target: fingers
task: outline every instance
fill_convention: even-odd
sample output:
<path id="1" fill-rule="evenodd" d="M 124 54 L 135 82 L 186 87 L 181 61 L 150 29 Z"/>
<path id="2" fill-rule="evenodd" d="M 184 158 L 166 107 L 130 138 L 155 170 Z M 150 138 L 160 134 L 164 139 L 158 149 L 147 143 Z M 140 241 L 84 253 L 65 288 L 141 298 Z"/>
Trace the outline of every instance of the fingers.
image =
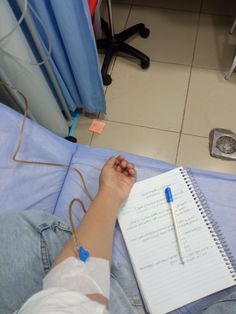
<path id="1" fill-rule="evenodd" d="M 106 162 L 104 166 L 108 166 L 109 167 L 114 168 L 119 172 L 123 172 L 125 164 L 124 162 L 122 166 L 121 167 L 121 163 L 124 159 L 124 157 L 122 156 L 118 156 L 122 158 L 118 158 L 113 156 L 109 158 Z"/>
<path id="2" fill-rule="evenodd" d="M 125 160 L 124 160 L 120 162 L 121 167 L 124 169 L 126 169 L 128 164 L 129 163 Z"/>
<path id="3" fill-rule="evenodd" d="M 106 165 L 110 166 L 111 167 L 115 166 L 115 165 L 117 161 L 116 157 L 113 156 L 111 157 L 106 161 Z"/>
<path id="4" fill-rule="evenodd" d="M 136 177 L 136 170 L 134 169 L 129 169 L 129 171 L 128 171 L 130 176 L 135 177 Z"/>
<path id="5" fill-rule="evenodd" d="M 130 169 L 135 167 L 134 166 L 133 164 L 128 162 L 125 158 L 124 156 L 120 155 L 117 157 L 116 158 L 120 166 L 125 169 L 126 168 Z"/>
<path id="6" fill-rule="evenodd" d="M 136 172 L 135 168 L 133 164 L 128 162 L 125 158 L 124 156 L 120 155 L 117 158 L 116 156 L 116 160 L 114 164 L 114 169 L 115 167 L 116 171 L 120 172 L 127 176 L 136 177 Z"/>
<path id="7" fill-rule="evenodd" d="M 115 169 L 119 172 L 123 172 L 123 168 L 118 164 Z"/>
<path id="8" fill-rule="evenodd" d="M 116 157 L 119 162 L 120 162 L 126 158 L 122 155 L 120 155 Z"/>
<path id="9" fill-rule="evenodd" d="M 129 172 L 126 170 L 124 170 L 123 173 L 124 175 L 129 176 Z"/>

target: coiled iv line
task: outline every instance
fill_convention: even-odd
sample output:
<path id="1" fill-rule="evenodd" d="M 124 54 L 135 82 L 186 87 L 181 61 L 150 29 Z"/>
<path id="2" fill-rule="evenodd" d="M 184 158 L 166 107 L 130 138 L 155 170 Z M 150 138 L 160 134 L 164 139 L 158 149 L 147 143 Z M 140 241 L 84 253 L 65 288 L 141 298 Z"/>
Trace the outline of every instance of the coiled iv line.
<path id="1" fill-rule="evenodd" d="M 80 170 L 68 164 L 58 163 L 53 163 L 37 161 L 32 161 L 28 160 L 18 159 L 17 156 L 21 148 L 23 140 L 23 136 L 25 123 L 27 116 L 29 106 L 28 105 L 28 101 L 25 95 L 15 87 L 12 86 L 1 80 L 0 79 L 0 84 L 1 84 L 7 88 L 14 90 L 23 98 L 25 104 L 25 108 L 21 126 L 20 128 L 18 141 L 17 144 L 16 149 L 12 157 L 13 161 L 23 164 L 28 164 L 46 166 L 63 167 L 76 172 L 80 177 L 84 190 L 91 202 L 93 199 L 88 189 L 83 176 Z M 75 247 L 76 248 L 80 247 L 80 244 L 77 236 L 75 227 L 73 221 L 72 213 L 73 211 L 73 207 L 74 203 L 78 202 L 81 206 L 83 210 L 84 213 L 86 214 L 87 211 L 81 199 L 79 198 L 73 198 L 69 205 L 69 220 Z"/>

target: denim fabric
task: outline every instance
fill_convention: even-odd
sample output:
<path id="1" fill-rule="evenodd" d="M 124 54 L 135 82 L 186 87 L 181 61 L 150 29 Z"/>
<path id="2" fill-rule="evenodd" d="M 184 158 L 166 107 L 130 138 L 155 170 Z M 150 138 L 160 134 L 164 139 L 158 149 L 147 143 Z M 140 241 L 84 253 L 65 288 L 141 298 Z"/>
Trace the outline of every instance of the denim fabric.
<path id="1" fill-rule="evenodd" d="M 19 309 L 28 298 L 42 289 L 42 280 L 49 270 L 55 258 L 71 235 L 69 228 L 57 217 L 40 211 L 30 210 L 32 211 L 22 211 L 15 213 L 0 215 L 0 314 L 10 314 Z M 145 313 L 142 303 L 137 285 L 131 268 L 127 265 L 121 264 L 117 261 L 113 261 L 111 269 L 111 288 L 109 306 L 109 312 L 112 314 L 124 314 Z M 229 314 L 236 313 L 236 294 L 234 293 L 227 298 L 217 302 L 201 313 L 204 314 Z"/>
<path id="2" fill-rule="evenodd" d="M 234 292 L 226 298 L 218 301 L 207 309 L 201 312 L 201 314 L 235 314 L 236 312 L 236 293 Z"/>
<path id="3" fill-rule="evenodd" d="M 42 289 L 42 279 L 47 273 L 54 259 L 65 243 L 70 238 L 70 233 L 66 225 L 51 215 L 43 212 L 35 211 L 22 211 L 20 212 L 0 215 L 0 266 L 0 314 L 6 314 L 11 313 L 17 309 L 32 295 Z"/>
<path id="4" fill-rule="evenodd" d="M 28 211 L 21 211 L 16 213 L 4 214 L 0 215 L 0 289 L 0 314 L 10 314 L 19 309 L 28 298 L 42 289 L 42 280 L 49 270 L 54 260 L 71 235 L 69 228 L 57 217 L 44 212 L 33 210 Z M 110 313 L 115 314 L 131 314 L 136 313 L 135 308 L 142 308 L 138 290 L 134 283 L 135 283 L 132 271 L 130 272 L 124 265 L 112 264 L 111 287 L 109 309 Z"/>

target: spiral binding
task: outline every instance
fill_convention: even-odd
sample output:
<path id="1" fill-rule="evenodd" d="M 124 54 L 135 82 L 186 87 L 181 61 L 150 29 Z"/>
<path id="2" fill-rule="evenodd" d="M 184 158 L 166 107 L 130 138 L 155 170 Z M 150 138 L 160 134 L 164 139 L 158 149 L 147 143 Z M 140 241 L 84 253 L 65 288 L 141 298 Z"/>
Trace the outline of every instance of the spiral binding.
<path id="1" fill-rule="evenodd" d="M 236 281 L 236 262 L 224 238 L 221 230 L 217 222 L 214 220 L 213 215 L 209 208 L 207 201 L 204 195 L 200 189 L 190 169 L 179 168 L 182 176 L 201 214 L 210 232 L 213 239 L 216 244 L 219 251 L 234 281 Z"/>

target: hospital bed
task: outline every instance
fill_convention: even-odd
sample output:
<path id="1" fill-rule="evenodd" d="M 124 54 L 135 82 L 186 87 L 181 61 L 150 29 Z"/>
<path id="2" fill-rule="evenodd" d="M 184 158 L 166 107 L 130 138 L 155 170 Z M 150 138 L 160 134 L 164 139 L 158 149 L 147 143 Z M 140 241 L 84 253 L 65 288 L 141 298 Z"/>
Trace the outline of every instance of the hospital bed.
<path id="1" fill-rule="evenodd" d="M 80 178 L 76 172 L 64 167 L 53 167 L 42 165 L 19 164 L 12 160 L 18 141 L 23 116 L 4 105 L 0 103 L 0 213 L 7 212 L 34 209 L 42 210 L 56 215 L 68 222 L 68 208 L 70 201 L 77 196 L 82 199 L 87 208 L 90 202 L 85 192 Z M 79 169 L 84 177 L 89 191 L 94 197 L 97 191 L 99 174 L 105 161 L 112 155 L 120 154 L 120 151 L 86 146 L 69 142 L 32 121 L 27 118 L 24 130 L 22 147 L 17 158 L 26 160 L 69 164 Z M 204 194 L 216 222 L 221 230 L 223 235 L 234 258 L 236 258 L 236 175 L 212 172 L 196 169 L 191 169 L 194 178 L 200 189 Z M 135 164 L 137 171 L 137 181 L 168 171 L 176 166 L 159 160 L 122 152 L 128 160 Z M 176 313 L 195 313 L 236 289 L 234 287 L 194 302 L 174 312 Z M 130 263 L 120 230 L 117 224 L 114 240 L 113 258 L 120 263 L 127 264 L 130 268 Z M 74 220 L 82 218 L 83 213 L 79 205 L 74 208 Z"/>

